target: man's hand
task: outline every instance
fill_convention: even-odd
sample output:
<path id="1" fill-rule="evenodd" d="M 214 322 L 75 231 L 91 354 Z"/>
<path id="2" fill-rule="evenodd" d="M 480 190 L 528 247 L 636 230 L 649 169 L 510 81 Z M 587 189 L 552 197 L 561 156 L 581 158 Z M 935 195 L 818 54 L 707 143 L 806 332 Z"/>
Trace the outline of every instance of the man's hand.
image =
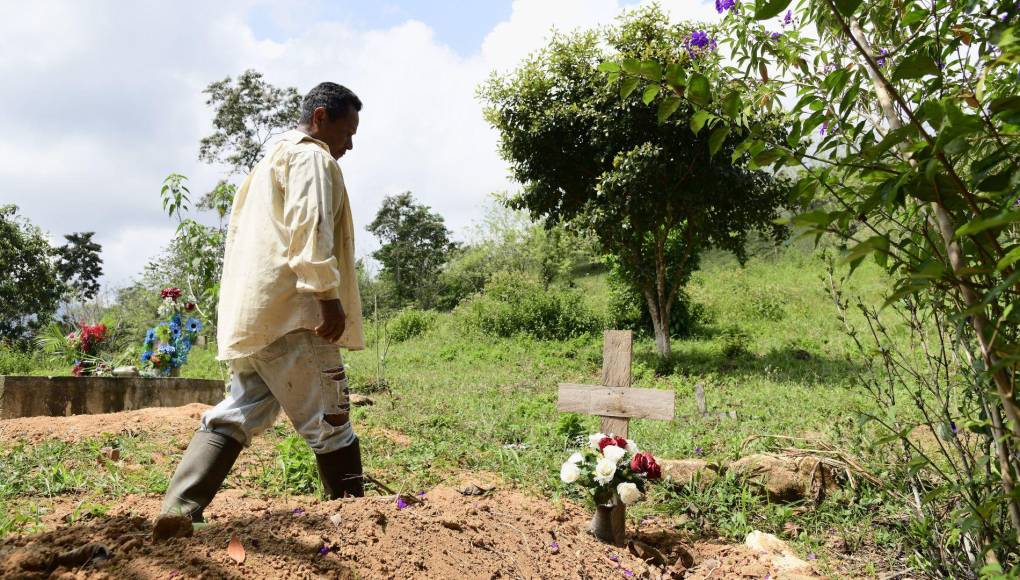
<path id="1" fill-rule="evenodd" d="M 317 335 L 331 342 L 335 342 L 341 337 L 345 330 L 346 324 L 346 316 L 340 300 L 331 300 L 319 301 L 320 310 L 323 322 L 315 330 Z"/>

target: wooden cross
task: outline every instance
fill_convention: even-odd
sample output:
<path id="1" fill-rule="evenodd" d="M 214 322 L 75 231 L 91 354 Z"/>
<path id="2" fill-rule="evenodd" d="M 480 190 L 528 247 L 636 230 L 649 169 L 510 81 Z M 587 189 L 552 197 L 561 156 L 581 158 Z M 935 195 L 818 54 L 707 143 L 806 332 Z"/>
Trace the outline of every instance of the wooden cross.
<path id="1" fill-rule="evenodd" d="M 563 383 L 559 385 L 558 411 L 600 416 L 601 421 L 601 432 L 627 438 L 629 419 L 646 419 L 673 420 L 675 411 L 674 392 L 664 390 L 631 388 L 632 331 L 607 330 L 604 335 L 604 353 L 602 375 L 602 386 L 598 386 Z"/>

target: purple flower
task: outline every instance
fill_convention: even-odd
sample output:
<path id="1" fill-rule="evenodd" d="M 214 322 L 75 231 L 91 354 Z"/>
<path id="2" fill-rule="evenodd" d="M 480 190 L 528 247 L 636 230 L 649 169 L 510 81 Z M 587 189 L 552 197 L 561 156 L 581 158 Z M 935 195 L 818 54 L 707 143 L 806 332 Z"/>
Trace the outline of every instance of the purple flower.
<path id="1" fill-rule="evenodd" d="M 773 32 L 770 34 L 770 38 L 773 39 L 777 39 L 781 37 L 783 35 L 779 32 Z"/>
<path id="2" fill-rule="evenodd" d="M 554 541 L 550 544 L 550 548 L 553 550 L 558 550 L 559 548 L 559 547 L 558 543 Z"/>
<path id="3" fill-rule="evenodd" d="M 421 498 L 424 498 L 426 494 L 427 493 L 423 490 L 421 491 L 419 491 L 416 495 Z"/>
<path id="4" fill-rule="evenodd" d="M 950 421 L 950 427 L 953 434 L 955 435 L 959 432 L 957 426 L 954 421 Z"/>
<path id="5" fill-rule="evenodd" d="M 291 513 L 296 516 L 301 515 L 306 511 L 303 508 L 299 507 L 293 509 Z"/>
<path id="6" fill-rule="evenodd" d="M 785 14 L 782 22 L 783 28 L 792 24 L 794 20 L 792 14 L 792 10 L 788 10 Z"/>
<path id="7" fill-rule="evenodd" d="M 397 509 L 400 510 L 404 509 L 408 507 L 408 503 L 401 497 L 398 497 L 396 504 Z"/>
<path id="8" fill-rule="evenodd" d="M 630 577 L 634 575 L 632 571 L 628 569 L 624 569 L 623 572 L 625 576 Z"/>
<path id="9" fill-rule="evenodd" d="M 736 0 L 716 0 L 715 5 L 717 12 L 721 14 L 722 13 L 736 8 Z"/>
<path id="10" fill-rule="evenodd" d="M 694 448 L 694 453 L 699 456 L 703 454 L 703 449 L 699 446 Z"/>
<path id="11" fill-rule="evenodd" d="M 816 560 L 816 554 L 813 552 L 812 552 L 808 554 L 807 559 L 812 561 L 815 560 Z"/>
<path id="12" fill-rule="evenodd" d="M 823 137 L 826 133 L 828 129 L 829 124 L 828 121 L 824 121 L 826 122 L 823 122 L 819 130 L 819 135 Z"/>
<path id="13" fill-rule="evenodd" d="M 609 559 L 614 562 L 618 562 L 619 561 L 619 557 L 615 554 L 613 554 L 609 556 Z"/>
<path id="14" fill-rule="evenodd" d="M 888 53 L 888 49 L 881 49 L 880 56 L 876 59 L 876 63 L 880 66 L 884 66 L 887 61 L 886 56 Z"/>
<path id="15" fill-rule="evenodd" d="M 326 544 L 322 544 L 324 545 L 318 550 L 319 556 L 324 556 L 331 552 L 331 547 Z"/>
<path id="16" fill-rule="evenodd" d="M 708 35 L 705 31 L 698 30 L 693 32 L 689 38 L 685 42 L 685 46 L 689 54 L 693 57 L 701 56 L 701 54 L 715 50 L 717 46 L 716 40 Z"/>

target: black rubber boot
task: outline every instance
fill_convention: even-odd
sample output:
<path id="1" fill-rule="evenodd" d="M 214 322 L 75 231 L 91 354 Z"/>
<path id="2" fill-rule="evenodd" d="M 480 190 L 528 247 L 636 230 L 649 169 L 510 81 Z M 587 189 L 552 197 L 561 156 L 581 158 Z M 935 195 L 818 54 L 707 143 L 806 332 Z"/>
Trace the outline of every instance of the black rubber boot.
<path id="1" fill-rule="evenodd" d="M 216 433 L 199 431 L 193 437 L 168 487 L 160 514 L 189 517 L 193 522 L 202 522 L 204 509 L 213 499 L 242 450 L 242 445 L 233 438 Z"/>
<path id="2" fill-rule="evenodd" d="M 354 442 L 350 445 L 333 452 L 316 456 L 318 471 L 325 493 L 331 499 L 338 499 L 344 497 L 364 497 L 363 473 L 359 440 L 355 438 Z"/>

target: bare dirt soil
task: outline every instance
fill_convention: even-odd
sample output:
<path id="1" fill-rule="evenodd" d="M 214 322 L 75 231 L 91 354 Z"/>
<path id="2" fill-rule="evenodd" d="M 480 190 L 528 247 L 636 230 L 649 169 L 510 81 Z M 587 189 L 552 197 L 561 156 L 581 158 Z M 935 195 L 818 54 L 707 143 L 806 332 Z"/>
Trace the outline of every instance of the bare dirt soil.
<path id="1" fill-rule="evenodd" d="M 666 558 L 665 567 L 645 562 L 630 549 L 604 545 L 588 535 L 589 510 L 573 503 L 557 504 L 499 484 L 485 495 L 463 495 L 460 484 L 486 482 L 473 473 L 450 486 L 438 486 L 400 506 L 392 495 L 325 502 L 311 497 L 261 498 L 236 489 L 223 490 L 206 512 L 210 523 L 190 536 L 153 544 L 150 525 L 161 501 L 156 495 L 131 495 L 120 498 L 107 514 L 67 525 L 64 520 L 80 499 L 72 496 L 56 498 L 54 510 L 43 523 L 51 529 L 34 535 L 11 535 L 0 541 L 0 578 L 593 578 L 804 578 L 777 570 L 774 560 L 745 546 L 712 542 L 691 542 L 659 520 L 647 520 L 629 529 L 629 539 L 646 543 Z M 59 418 L 28 418 L 0 422 L 0 441 L 60 439 L 72 440 L 125 431 L 157 433 L 160 438 L 187 437 L 194 429 L 203 405 L 191 405 L 174 409 L 150 409 L 116 414 Z M 227 552 L 233 535 L 244 549 L 243 563 Z"/>

